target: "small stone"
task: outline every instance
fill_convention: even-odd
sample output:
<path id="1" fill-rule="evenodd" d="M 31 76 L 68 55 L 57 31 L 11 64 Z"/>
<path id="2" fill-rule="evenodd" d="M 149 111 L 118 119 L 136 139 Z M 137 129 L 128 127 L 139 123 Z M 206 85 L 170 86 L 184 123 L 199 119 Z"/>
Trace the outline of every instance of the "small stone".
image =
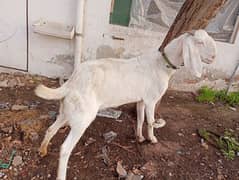
<path id="1" fill-rule="evenodd" d="M 174 175 L 170 172 L 169 171 L 169 176 L 173 177 L 172 176 Z"/>
<path id="2" fill-rule="evenodd" d="M 208 103 L 212 105 L 215 106 L 215 103 L 211 102 Z"/>
<path id="3" fill-rule="evenodd" d="M 104 109 L 99 111 L 97 114 L 97 116 L 104 117 L 108 118 L 117 119 L 121 116 L 122 112 L 123 111 L 116 110 L 109 108 L 108 109 Z"/>
<path id="4" fill-rule="evenodd" d="M 28 108 L 28 106 L 22 105 L 13 105 L 11 109 L 13 111 L 27 110 Z"/>
<path id="5" fill-rule="evenodd" d="M 142 175 L 136 175 L 131 172 L 127 175 L 126 180 L 142 180 L 144 176 Z"/>
<path id="6" fill-rule="evenodd" d="M 220 124 L 217 124 L 218 127 L 222 127 L 222 124 L 218 123 Z"/>
<path id="7" fill-rule="evenodd" d="M 184 134 L 179 132 L 178 135 L 179 136 L 181 137 L 185 135 Z"/>
<path id="8" fill-rule="evenodd" d="M 47 178 L 51 178 L 51 174 L 49 174 L 48 173 Z"/>
<path id="9" fill-rule="evenodd" d="M 178 150 L 175 152 L 179 155 L 184 155 L 184 152 L 180 150 Z"/>
<path id="10" fill-rule="evenodd" d="M 104 164 L 108 166 L 112 163 L 111 162 L 109 158 L 108 153 L 109 149 L 108 151 L 108 146 L 104 146 L 102 149 L 102 155 L 101 156 L 103 159 Z"/>
<path id="11" fill-rule="evenodd" d="M 169 163 L 168 161 L 168 166 L 172 167 L 173 166 L 176 164 L 170 161 Z"/>
<path id="12" fill-rule="evenodd" d="M 73 155 L 77 156 L 81 155 L 81 154 L 80 150 L 79 152 L 77 152 Z"/>
<path id="13" fill-rule="evenodd" d="M 116 170 L 119 176 L 119 178 L 125 178 L 127 175 L 127 171 L 123 168 L 122 163 L 122 161 L 118 161 L 117 164 Z"/>
<path id="14" fill-rule="evenodd" d="M 201 142 L 202 147 L 204 147 L 207 151 L 209 147 L 207 143 L 203 142 L 202 144 Z"/>
<path id="15" fill-rule="evenodd" d="M 200 163 L 201 166 L 205 166 L 205 164 L 204 163 Z"/>
<path id="16" fill-rule="evenodd" d="M 109 143 L 114 140 L 117 136 L 117 135 L 118 134 L 113 131 L 109 131 L 111 132 L 104 133 L 103 136 L 106 142 Z"/>
<path id="17" fill-rule="evenodd" d="M 97 141 L 96 140 L 96 139 L 90 137 L 85 143 L 85 146 L 87 146 Z"/>
<path id="18" fill-rule="evenodd" d="M 233 111 L 237 111 L 237 109 L 233 107 L 229 107 L 229 109 Z"/>
<path id="19" fill-rule="evenodd" d="M 15 156 L 12 163 L 14 166 L 18 166 L 22 164 L 23 162 L 22 157 L 20 156 Z"/>

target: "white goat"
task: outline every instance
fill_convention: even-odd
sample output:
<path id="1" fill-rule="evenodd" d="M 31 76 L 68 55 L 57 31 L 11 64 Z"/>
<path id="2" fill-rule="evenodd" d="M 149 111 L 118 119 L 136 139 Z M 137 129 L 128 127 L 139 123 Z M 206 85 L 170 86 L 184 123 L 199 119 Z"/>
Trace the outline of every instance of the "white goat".
<path id="1" fill-rule="evenodd" d="M 50 140 L 56 133 L 58 129 L 67 124 L 71 129 L 69 134 L 61 147 L 58 172 L 57 176 L 59 180 L 65 180 L 68 160 L 73 149 L 87 128 L 95 118 L 99 109 L 114 107 L 133 102 L 137 102 L 137 135 L 140 142 L 144 141 L 144 137 L 142 134 L 142 128 L 144 120 L 144 113 L 146 112 L 148 126 L 148 138 L 152 143 L 156 143 L 157 139 L 153 132 L 155 119 L 154 118 L 154 111 L 156 103 L 161 99 L 168 87 L 169 78 L 177 71 L 172 67 L 176 66 L 179 67 L 183 64 L 196 76 L 200 77 L 202 72 L 202 61 L 209 64 L 214 61 L 216 53 L 216 45 L 214 40 L 203 30 L 198 30 L 193 33 L 186 33 L 175 39 L 166 46 L 164 50 L 165 54 L 164 56 L 157 50 L 144 55 L 127 60 L 123 59 L 104 59 L 84 62 L 77 68 L 67 82 L 57 89 L 51 89 L 39 84 L 35 91 L 36 95 L 45 99 L 52 100 L 61 100 L 60 111 L 56 121 L 50 127 L 47 131 L 39 151 L 42 156 L 47 155 L 47 147 Z M 161 125 L 162 127 L 165 123 L 162 119 Z"/>

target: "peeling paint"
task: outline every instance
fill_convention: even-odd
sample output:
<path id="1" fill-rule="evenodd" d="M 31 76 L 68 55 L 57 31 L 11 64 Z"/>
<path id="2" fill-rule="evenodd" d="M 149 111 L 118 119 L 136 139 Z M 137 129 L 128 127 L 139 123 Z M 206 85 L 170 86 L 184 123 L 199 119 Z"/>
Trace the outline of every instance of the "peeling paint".
<path id="1" fill-rule="evenodd" d="M 48 61 L 47 62 L 59 65 L 63 65 L 68 64 L 72 66 L 73 66 L 74 62 L 74 56 L 69 54 L 60 54 L 56 55 L 55 57 L 53 57 Z"/>
<path id="2" fill-rule="evenodd" d="M 116 49 L 114 49 L 111 47 L 107 45 L 101 45 L 101 46 L 97 48 L 96 55 L 96 59 L 105 58 L 120 58 L 122 54 L 125 50 L 125 49 L 121 47 Z"/>

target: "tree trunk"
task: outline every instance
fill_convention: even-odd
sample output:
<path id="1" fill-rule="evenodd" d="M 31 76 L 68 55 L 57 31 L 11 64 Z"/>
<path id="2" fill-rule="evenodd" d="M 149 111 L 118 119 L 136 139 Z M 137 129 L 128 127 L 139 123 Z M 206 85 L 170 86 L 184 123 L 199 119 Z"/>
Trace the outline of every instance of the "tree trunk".
<path id="1" fill-rule="evenodd" d="M 208 25 L 210 20 L 214 17 L 227 0 L 186 0 L 179 12 L 174 22 L 170 28 L 165 39 L 164 40 L 160 48 L 160 51 L 164 50 L 163 49 L 170 41 L 186 31 L 194 30 L 199 29 L 203 29 Z"/>

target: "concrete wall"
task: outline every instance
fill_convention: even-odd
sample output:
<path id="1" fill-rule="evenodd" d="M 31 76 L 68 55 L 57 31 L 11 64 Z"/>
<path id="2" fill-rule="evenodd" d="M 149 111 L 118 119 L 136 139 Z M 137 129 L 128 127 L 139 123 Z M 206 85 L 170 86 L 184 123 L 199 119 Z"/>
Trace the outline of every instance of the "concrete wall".
<path id="1" fill-rule="evenodd" d="M 27 35 L 26 8 L 26 1 L 12 0 L 1 0 L 0 3 L 0 65 L 3 66 L 25 70 L 27 69 Z"/>
<path id="2" fill-rule="evenodd" d="M 166 33 L 167 32 L 153 32 L 113 25 L 109 25 L 109 19 L 111 3 L 111 0 L 102 0 L 98 1 L 92 0 L 86 0 L 84 42 L 83 54 L 83 59 L 88 60 L 97 59 L 105 57 L 122 57 L 127 58 L 138 55 L 152 48 L 159 47 Z M 51 21 L 59 22 L 64 24 L 73 25 L 75 24 L 76 4 L 76 0 L 50 0 L 52 1 L 43 0 L 39 1 L 35 0 L 31 0 L 29 3 L 28 21 L 29 27 L 29 72 L 33 74 L 38 74 L 50 77 L 67 77 L 71 74 L 73 66 L 74 40 L 65 40 L 53 37 L 41 35 L 34 33 L 31 25 L 37 20 L 41 18 Z M 226 86 L 225 79 L 229 77 L 239 59 L 239 53 L 238 49 L 239 45 L 239 36 L 234 44 L 217 42 L 218 48 L 218 54 L 216 62 L 210 66 L 206 66 L 204 75 L 200 80 L 192 76 L 185 70 L 180 70 L 171 82 L 171 87 L 175 89 L 184 90 L 193 90 L 204 84 L 208 84 L 221 88 Z M 237 78 L 239 78 L 239 70 L 237 73 Z"/>
<path id="3" fill-rule="evenodd" d="M 40 19 L 50 21 L 57 22 L 68 25 L 74 25 L 75 21 L 76 8 L 76 0 L 50 0 L 52 1 L 44 0 L 30 0 L 29 3 L 29 65 L 29 72 L 33 74 L 37 74 L 44 75 L 51 77 L 64 76 L 69 76 L 72 70 L 73 61 L 74 41 L 72 40 L 67 40 L 59 38 L 38 34 L 33 32 L 33 24 Z"/>

